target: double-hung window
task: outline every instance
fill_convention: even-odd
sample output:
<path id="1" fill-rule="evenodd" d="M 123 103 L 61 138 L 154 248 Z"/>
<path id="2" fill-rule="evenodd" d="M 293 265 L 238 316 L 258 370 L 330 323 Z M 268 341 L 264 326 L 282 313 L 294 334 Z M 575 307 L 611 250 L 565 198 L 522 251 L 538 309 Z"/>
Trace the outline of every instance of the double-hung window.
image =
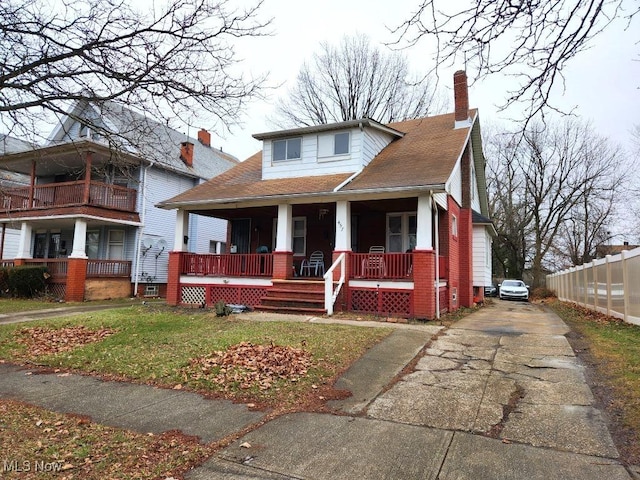
<path id="1" fill-rule="evenodd" d="M 280 140 L 274 140 L 272 143 L 272 155 L 273 161 L 280 161 L 297 159 L 301 159 L 301 151 L 302 137 L 295 137 L 297 138 L 292 138 Z"/>
<path id="2" fill-rule="evenodd" d="M 318 157 L 326 157 L 349 154 L 350 150 L 350 132 L 342 132 L 340 133 L 318 135 Z"/>
<path id="3" fill-rule="evenodd" d="M 396 213 L 387 215 L 387 252 L 403 252 L 414 249 L 416 244 L 417 222 L 417 217 L 415 212 L 408 213 Z"/>

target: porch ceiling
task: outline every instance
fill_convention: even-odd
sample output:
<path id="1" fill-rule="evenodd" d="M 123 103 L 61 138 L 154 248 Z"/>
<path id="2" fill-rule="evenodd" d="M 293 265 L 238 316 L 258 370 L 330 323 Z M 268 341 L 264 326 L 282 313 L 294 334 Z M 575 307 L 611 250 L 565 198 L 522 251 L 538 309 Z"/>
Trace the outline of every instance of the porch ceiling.
<path id="1" fill-rule="evenodd" d="M 105 146 L 89 141 L 75 142 L 41 148 L 29 151 L 6 155 L 0 158 L 0 169 L 30 175 L 33 161 L 36 161 L 36 176 L 51 176 L 75 170 L 80 170 L 84 168 L 87 152 L 92 152 L 92 164 L 97 166 L 114 162 L 114 154 Z M 134 156 L 127 156 L 117 159 L 121 162 L 134 162 Z"/>

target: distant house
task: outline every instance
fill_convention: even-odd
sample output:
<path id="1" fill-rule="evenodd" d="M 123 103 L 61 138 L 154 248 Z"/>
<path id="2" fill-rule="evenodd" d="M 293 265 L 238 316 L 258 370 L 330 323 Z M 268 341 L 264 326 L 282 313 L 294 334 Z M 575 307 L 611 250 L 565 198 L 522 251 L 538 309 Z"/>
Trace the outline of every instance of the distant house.
<path id="1" fill-rule="evenodd" d="M 225 173 L 158 204 L 162 208 L 178 210 L 175 248 L 170 254 L 167 301 L 172 304 L 213 304 L 220 300 L 280 311 L 301 311 L 318 314 L 340 310 L 431 319 L 445 311 L 471 305 L 483 297 L 483 287 L 491 283 L 491 237 L 495 231 L 488 217 L 485 169 L 478 112 L 469 109 L 466 73 L 458 72 L 454 75 L 455 113 L 385 124 L 367 118 L 331 124 L 264 133 L 253 135 L 264 144 L 262 150 Z M 230 252 L 222 255 L 194 255 L 179 241 L 190 228 L 189 218 L 194 213 L 227 219 L 230 223 Z"/>
<path id="2" fill-rule="evenodd" d="M 211 146 L 209 131 L 199 130 L 196 140 L 113 102 L 108 102 L 100 107 L 85 102 L 77 104 L 54 130 L 45 145 L 36 146 L 4 136 L 0 156 L 0 176 L 2 201 L 0 215 L 3 232 L 19 232 L 17 245 L 11 244 L 9 234 L 4 235 L 4 259 L 11 258 L 15 264 L 42 264 L 47 266 L 51 275 L 49 288 L 52 294 L 71 301 L 124 297 L 132 294 L 162 296 L 166 292 L 168 252 L 173 249 L 175 215 L 154 206 L 157 202 L 190 189 L 236 165 L 237 159 Z M 227 221 L 208 217 L 192 219 L 179 247 L 202 253 L 224 251 L 227 235 Z"/>

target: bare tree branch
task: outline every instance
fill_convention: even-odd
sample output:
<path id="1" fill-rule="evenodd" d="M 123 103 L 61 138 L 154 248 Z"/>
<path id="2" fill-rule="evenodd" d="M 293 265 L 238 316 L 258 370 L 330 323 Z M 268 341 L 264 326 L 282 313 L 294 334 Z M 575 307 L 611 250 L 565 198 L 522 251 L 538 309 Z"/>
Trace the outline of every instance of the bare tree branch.
<path id="1" fill-rule="evenodd" d="M 551 1 L 471 0 L 453 3 L 435 0 L 421 0 L 415 13 L 392 31 L 396 37 L 394 44 L 412 46 L 424 39 L 436 41 L 435 69 L 463 61 L 470 77 L 480 79 L 499 72 L 515 77 L 518 85 L 508 96 L 501 108 L 505 109 L 517 101 L 525 106 L 525 121 L 551 110 L 559 111 L 552 102 L 553 87 L 564 86 L 563 70 L 572 59 L 592 45 L 591 40 L 610 27 L 617 18 L 625 19 L 627 28 L 636 18 L 640 11 L 635 0 L 555 0 Z"/>
<path id="2" fill-rule="evenodd" d="M 205 112 L 227 127 L 237 121 L 245 100 L 259 94 L 265 78 L 245 79 L 233 71 L 237 62 L 232 43 L 235 38 L 265 35 L 268 22 L 259 22 L 256 18 L 261 2 L 246 10 L 231 9 L 229 0 L 171 0 L 162 11 L 141 11 L 126 0 L 63 0 L 62 8 L 52 11 L 43 0 L 6 0 L 0 4 L 0 105 L 1 124 L 7 129 L 21 136 L 27 136 L 44 115 L 64 115 L 71 102 L 84 100 L 95 103 L 115 100 L 169 123 L 176 118 L 192 118 L 195 112 Z"/>
<path id="3" fill-rule="evenodd" d="M 368 36 L 345 36 L 337 47 L 328 43 L 321 44 L 321 51 L 313 56 L 313 63 L 302 66 L 296 83 L 285 98 L 281 98 L 276 105 L 276 116 L 272 121 L 281 127 L 306 126 L 368 117 L 385 123 L 424 116 L 442 109 L 442 103 L 431 83 L 427 79 L 418 80 L 411 77 L 406 59 L 398 53 L 386 53 L 371 46 Z"/>

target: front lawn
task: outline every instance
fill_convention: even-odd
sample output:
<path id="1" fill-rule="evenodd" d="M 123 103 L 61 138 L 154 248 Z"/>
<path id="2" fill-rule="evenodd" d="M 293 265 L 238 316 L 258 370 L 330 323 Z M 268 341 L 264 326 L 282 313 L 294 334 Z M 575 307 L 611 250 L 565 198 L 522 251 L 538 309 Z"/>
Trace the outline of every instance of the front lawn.
<path id="1" fill-rule="evenodd" d="M 256 322 L 236 319 L 232 316 L 220 319 L 212 313 L 146 305 L 96 312 L 72 317 L 0 326 L 0 360 L 85 372 L 174 388 L 183 388 L 233 399 L 270 405 L 296 405 L 311 392 L 330 387 L 334 378 L 369 348 L 391 332 L 387 329 L 285 322 Z M 283 370 L 283 363 L 292 367 Z"/>

